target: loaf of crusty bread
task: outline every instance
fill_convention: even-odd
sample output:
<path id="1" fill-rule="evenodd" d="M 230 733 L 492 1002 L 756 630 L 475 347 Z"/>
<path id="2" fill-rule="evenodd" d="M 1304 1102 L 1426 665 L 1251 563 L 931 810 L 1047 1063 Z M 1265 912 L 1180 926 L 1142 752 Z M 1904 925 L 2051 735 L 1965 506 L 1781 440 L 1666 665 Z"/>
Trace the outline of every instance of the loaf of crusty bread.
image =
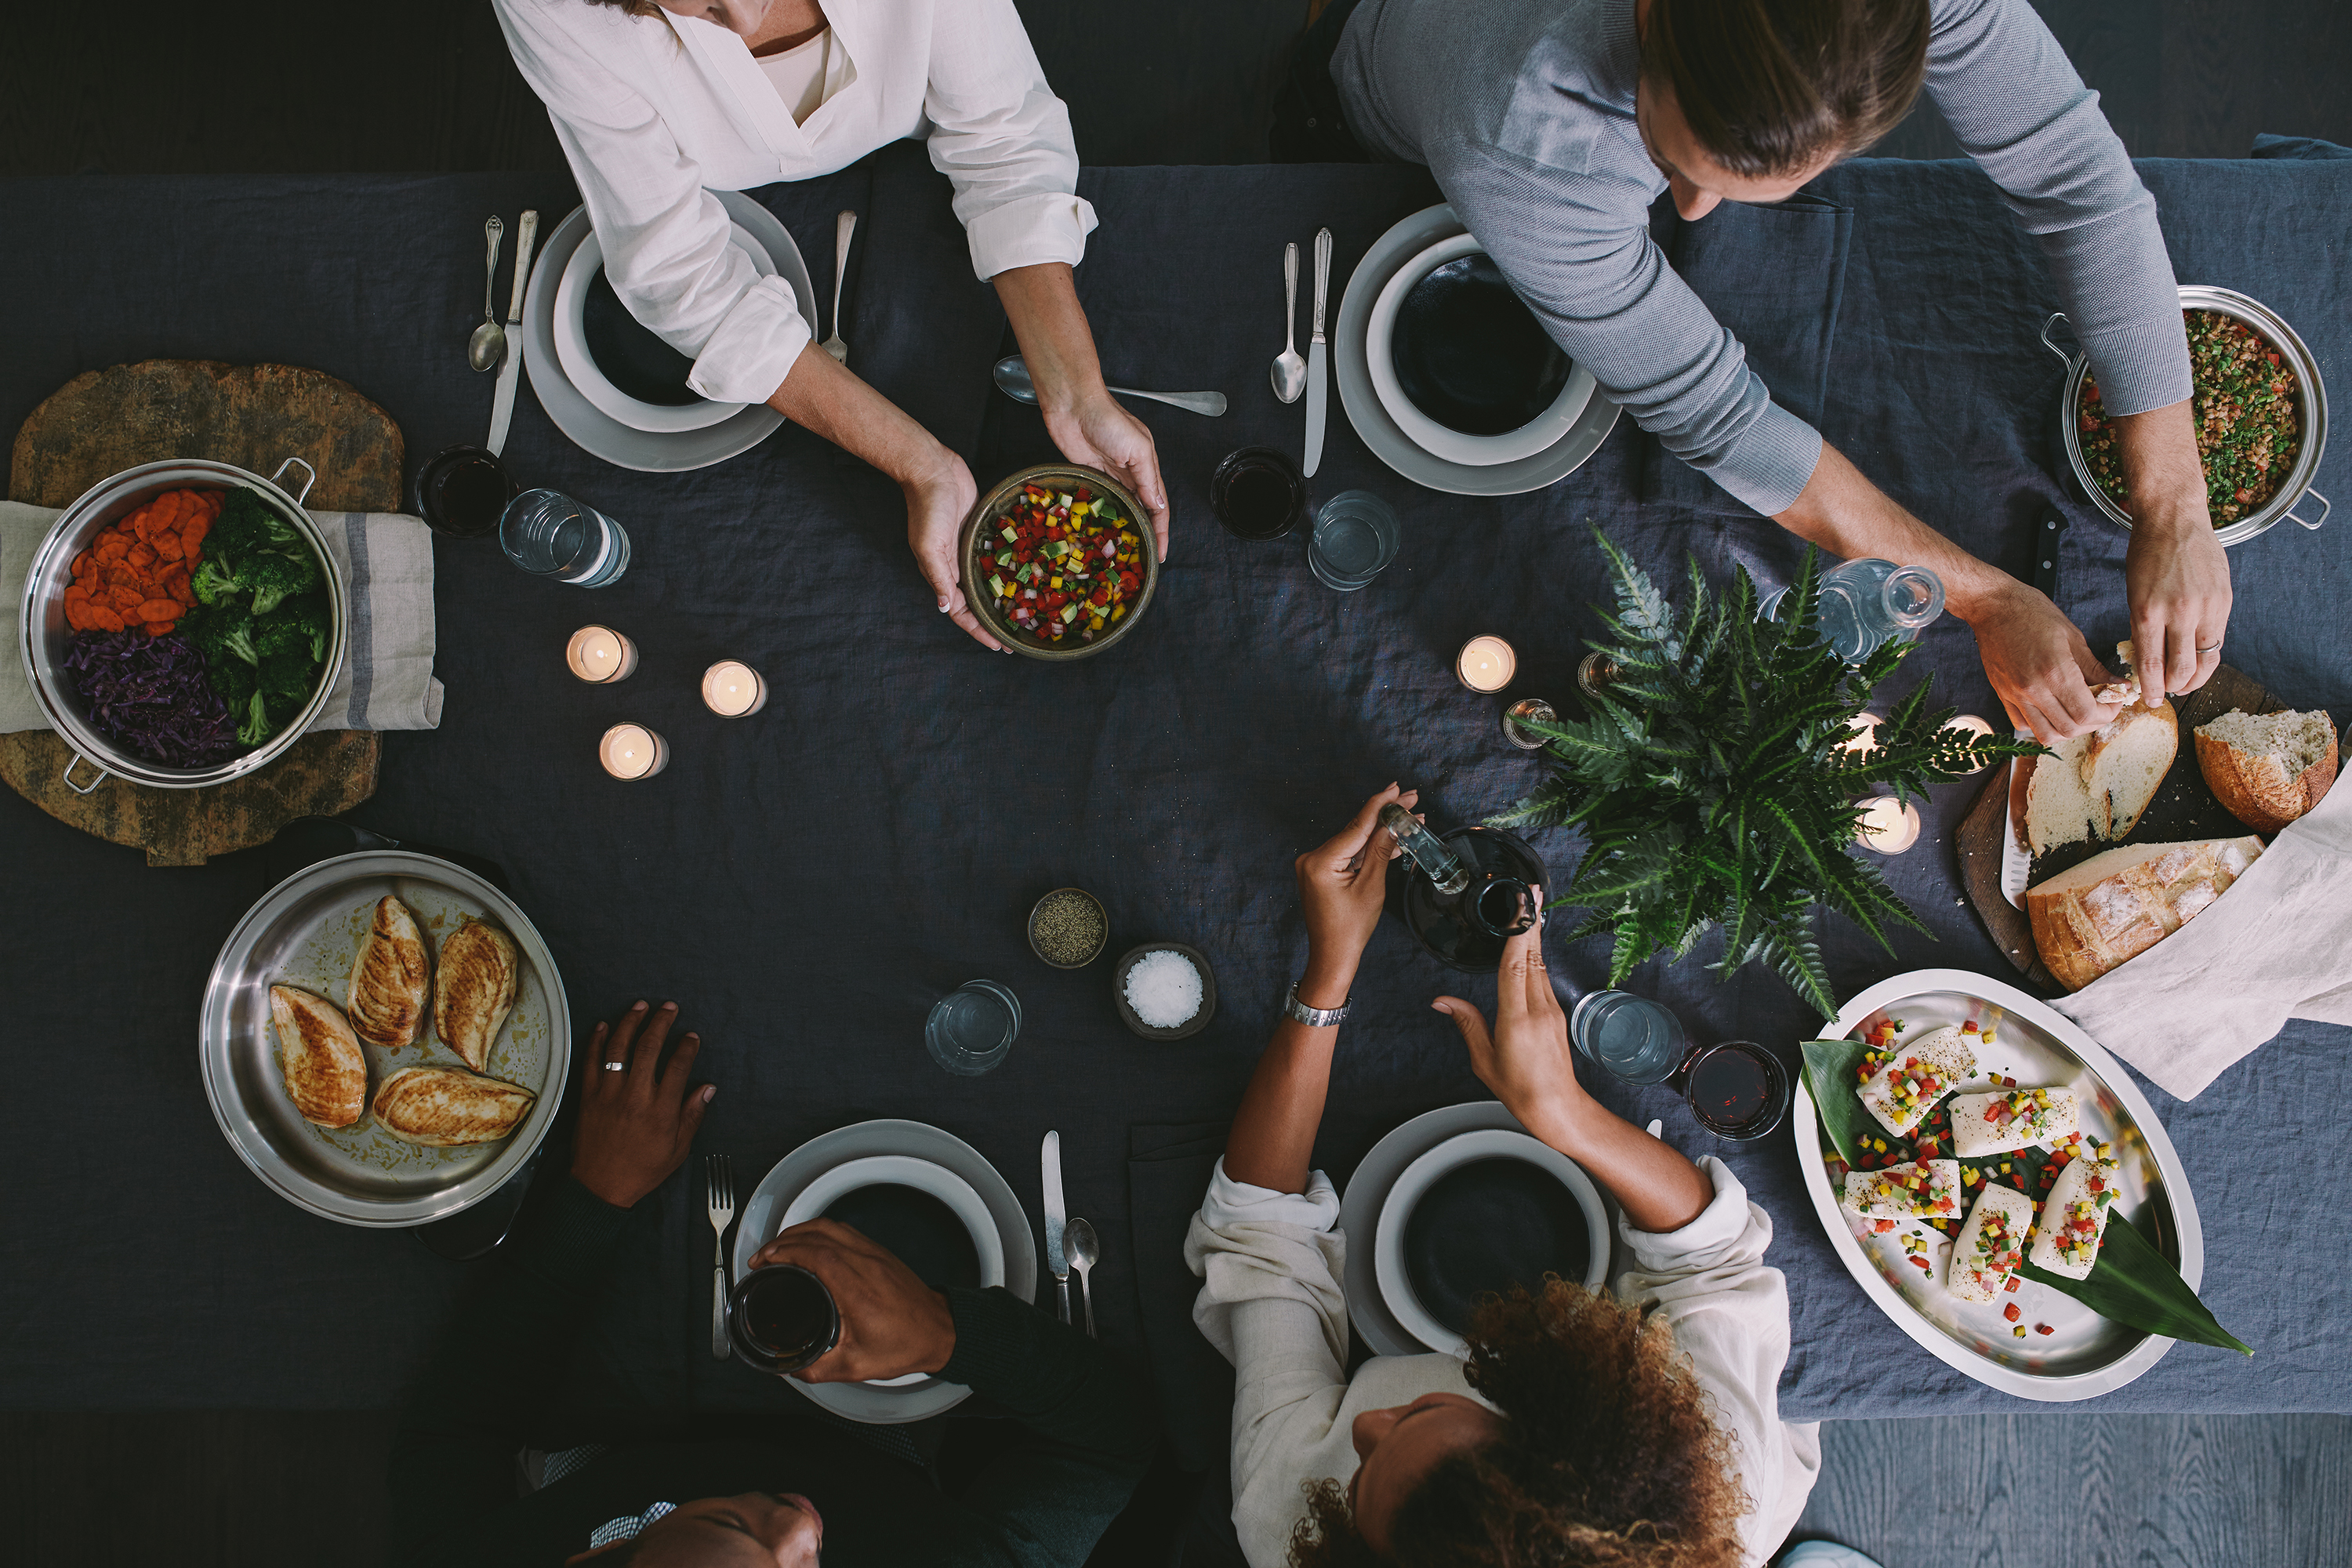
<path id="1" fill-rule="evenodd" d="M 2201 773 L 2221 805 L 2248 826 L 2263 833 L 2276 833 L 2314 807 L 2334 782 L 2339 758 L 2334 722 L 2326 711 L 2286 711 L 2261 716 L 2234 710 L 2196 729 L 2194 742 Z"/>
<path id="2" fill-rule="evenodd" d="M 2045 967 L 2069 991 L 2077 990 L 2161 941 L 2219 898 L 2262 852 L 2262 840 L 2251 836 L 2238 838 L 2134 845 L 2105 851 L 2026 890 L 2025 904 L 2035 943 Z"/>
<path id="3" fill-rule="evenodd" d="M 2099 731 L 2057 742 L 2051 755 L 2036 758 L 2027 786 L 2026 837 L 2034 856 L 2077 841 L 2116 841 L 2127 836 L 2154 797 L 2178 753 L 2178 719 L 2168 700 L 2150 709 L 2140 700 L 2140 687 L 2135 676 L 2096 688 L 2098 694 L 2120 697 L 2125 706 Z M 2132 643 L 2117 644 L 2117 654 L 2129 668 L 2135 664 Z"/>

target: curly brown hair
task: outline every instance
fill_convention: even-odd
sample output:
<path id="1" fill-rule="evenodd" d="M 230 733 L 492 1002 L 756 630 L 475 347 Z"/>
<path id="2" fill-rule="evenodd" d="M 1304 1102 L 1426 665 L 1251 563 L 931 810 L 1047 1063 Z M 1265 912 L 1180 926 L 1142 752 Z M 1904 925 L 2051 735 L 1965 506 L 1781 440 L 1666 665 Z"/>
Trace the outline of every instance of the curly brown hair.
<path id="1" fill-rule="evenodd" d="M 1327 1479 L 1312 1489 L 1290 1549 L 1296 1568 L 1365 1568 L 1385 1563 L 1431 1568 L 1736 1568 L 1743 1552 L 1736 1524 L 1748 1501 L 1730 1470 L 1728 1442 L 1709 1414 L 1704 1393 L 1677 1358 L 1667 1325 L 1607 1296 L 1549 1276 L 1538 1295 L 1520 1288 L 1483 1302 L 1471 1326 L 1467 1382 L 1503 1415 L 1501 1435 L 1485 1446 L 1439 1461 L 1398 1509 L 1391 1531 L 1391 1554 L 1384 1558 L 1361 1536 L 1340 1484 Z"/>

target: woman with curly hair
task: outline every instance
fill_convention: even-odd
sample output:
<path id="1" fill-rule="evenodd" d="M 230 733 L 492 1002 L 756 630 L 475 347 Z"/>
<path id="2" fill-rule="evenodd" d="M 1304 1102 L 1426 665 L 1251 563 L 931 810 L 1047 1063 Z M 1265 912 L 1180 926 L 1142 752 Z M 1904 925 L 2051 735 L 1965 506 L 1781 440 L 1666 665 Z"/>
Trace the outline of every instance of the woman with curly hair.
<path id="1" fill-rule="evenodd" d="M 1447 1354 L 1372 1358 L 1350 1375 L 1338 1194 L 1308 1163 L 1328 1089 L 1339 1025 L 1362 953 L 1381 917 L 1394 841 L 1376 822 L 1382 805 L 1418 799 L 1394 784 L 1372 798 L 1339 836 L 1295 862 L 1309 940 L 1308 962 L 1248 1089 L 1185 1251 L 1202 1285 L 1194 1321 L 1237 1370 L 1231 1458 L 1236 1533 L 1253 1568 L 1349 1568 L 1356 1564 L 1734 1568 L 1768 1560 L 1794 1524 L 1820 1468 L 1816 1426 L 1780 1422 L 1775 1388 L 1790 1346 L 1784 1279 L 1763 1262 L 1772 1226 L 1720 1160 L 1696 1163 L 1601 1107 L 1577 1083 L 1565 1018 L 1544 968 L 1539 926 L 1505 946 L 1495 1025 L 1459 997 L 1433 1002 L 1461 1030 L 1474 1070 L 1531 1133 L 1580 1163 L 1618 1202 L 1631 1267 L 1604 1295 L 1555 1279 L 1484 1303 L 1471 1329 L 1467 1363 Z"/>

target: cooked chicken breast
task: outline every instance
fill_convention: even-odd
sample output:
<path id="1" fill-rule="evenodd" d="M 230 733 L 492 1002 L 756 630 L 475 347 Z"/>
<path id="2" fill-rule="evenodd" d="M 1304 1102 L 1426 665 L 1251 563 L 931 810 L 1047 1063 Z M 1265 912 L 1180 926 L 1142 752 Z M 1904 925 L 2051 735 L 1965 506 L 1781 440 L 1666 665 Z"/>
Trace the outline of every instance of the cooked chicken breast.
<path id="1" fill-rule="evenodd" d="M 430 995 L 430 963 L 425 939 L 412 913 L 399 899 L 386 895 L 376 905 L 369 935 L 362 942 L 351 973 L 347 1006 L 350 1026 L 362 1040 L 390 1051 L 415 1043 L 422 1029 Z"/>
<path id="2" fill-rule="evenodd" d="M 342 1013 L 323 997 L 292 987 L 276 984 L 269 993 L 283 1079 L 289 1097 L 304 1120 L 325 1128 L 346 1128 L 360 1120 L 366 1110 L 368 1068 L 363 1049 Z"/>
<path id="3" fill-rule="evenodd" d="M 440 1040 L 478 1073 L 485 1068 L 488 1054 L 516 1001 L 520 967 L 520 954 L 513 940 L 499 929 L 470 920 L 443 942 L 435 976 L 434 1028 Z"/>
<path id="4" fill-rule="evenodd" d="M 373 1113 L 385 1131 L 403 1141 L 425 1146 L 455 1146 L 493 1142 L 509 1135 L 530 1110 L 537 1095 L 512 1084 L 455 1068 L 411 1066 L 387 1076 L 374 1098 Z"/>

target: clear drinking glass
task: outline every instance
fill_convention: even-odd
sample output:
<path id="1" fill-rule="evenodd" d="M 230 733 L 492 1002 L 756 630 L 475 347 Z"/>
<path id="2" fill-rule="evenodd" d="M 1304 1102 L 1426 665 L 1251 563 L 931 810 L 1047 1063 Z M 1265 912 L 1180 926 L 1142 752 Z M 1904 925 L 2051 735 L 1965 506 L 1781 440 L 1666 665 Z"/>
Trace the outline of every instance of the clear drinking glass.
<path id="1" fill-rule="evenodd" d="M 608 585 L 625 574 L 631 556 L 630 540 L 621 526 L 604 514 L 548 489 L 534 489 L 519 494 L 508 504 L 497 528 L 502 550 L 512 563 L 527 572 L 571 584 L 592 588 Z"/>
<path id="2" fill-rule="evenodd" d="M 1018 1036 L 1021 1015 L 1019 1001 L 1008 988 L 989 979 L 970 981 L 940 1000 L 931 1011 L 926 1023 L 925 1038 L 929 1056 L 944 1069 L 961 1076 L 982 1076 L 1003 1063 Z"/>
<path id="3" fill-rule="evenodd" d="M 1320 581 L 1336 591 L 1353 592 L 1367 585 L 1393 561 L 1400 544 L 1400 525 L 1394 510 L 1379 497 L 1362 490 L 1348 490 L 1333 497 L 1318 511 L 1310 531 L 1307 554 L 1310 567 Z"/>
<path id="4" fill-rule="evenodd" d="M 1626 1081 L 1644 1084 L 1664 1082 L 1675 1075 L 1687 1053 L 1687 1038 L 1678 1019 L 1662 1004 L 1621 991 L 1604 990 L 1587 994 L 1577 1001 L 1570 1014 L 1570 1031 L 1576 1047 L 1599 1066 Z"/>

